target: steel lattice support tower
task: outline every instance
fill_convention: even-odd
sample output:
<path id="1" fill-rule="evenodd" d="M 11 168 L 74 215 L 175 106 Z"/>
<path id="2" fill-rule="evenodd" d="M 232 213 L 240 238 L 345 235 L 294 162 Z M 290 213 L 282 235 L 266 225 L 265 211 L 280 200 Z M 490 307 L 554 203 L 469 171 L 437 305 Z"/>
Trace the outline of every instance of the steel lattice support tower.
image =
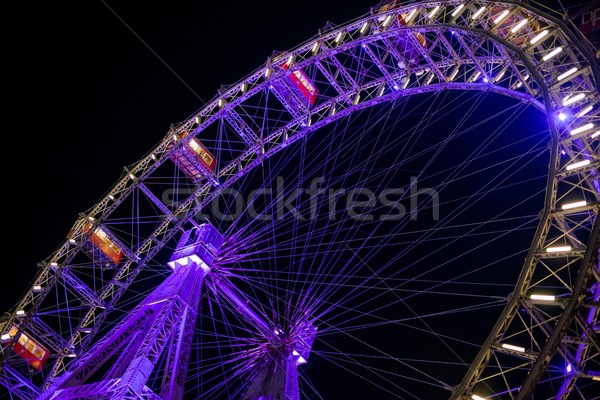
<path id="1" fill-rule="evenodd" d="M 222 236 L 211 226 L 207 224 L 196 230 L 185 232 L 169 264 L 175 271 L 124 318 L 114 329 L 79 358 L 67 372 L 57 378 L 49 388 L 41 394 L 40 399 L 95 398 L 99 396 L 107 396 L 113 399 L 146 398 L 151 391 L 146 385 L 162 354 L 166 353 L 166 362 L 163 368 L 161 388 L 157 398 L 166 399 L 179 399 L 183 397 L 187 365 L 204 279 L 223 241 Z M 110 363 L 110 370 L 97 382 L 89 382 L 99 370 Z"/>
<path id="2" fill-rule="evenodd" d="M 174 271 L 170 276 L 129 313 L 123 319 L 120 323 L 77 360 L 68 371 L 60 376 L 39 396 L 37 400 L 110 398 L 115 400 L 136 399 L 154 399 L 177 400 L 183 398 L 188 363 L 204 280 L 211 275 L 211 268 L 224 239 L 214 227 L 207 223 L 183 234 L 169 264 Z M 300 400 L 297 366 L 306 362 L 316 331 L 310 323 L 294 328 L 287 334 L 265 320 L 251 305 L 251 301 L 245 297 L 224 277 L 212 279 L 221 294 L 239 311 L 240 315 L 256 328 L 266 339 L 262 361 L 256 368 L 244 399 L 253 400 L 268 398 L 284 400 Z M 159 394 L 149 388 L 149 379 L 157 367 L 162 354 L 166 359 L 160 373 L 162 377 Z M 110 369 L 97 379 L 98 372 L 107 365 Z"/>

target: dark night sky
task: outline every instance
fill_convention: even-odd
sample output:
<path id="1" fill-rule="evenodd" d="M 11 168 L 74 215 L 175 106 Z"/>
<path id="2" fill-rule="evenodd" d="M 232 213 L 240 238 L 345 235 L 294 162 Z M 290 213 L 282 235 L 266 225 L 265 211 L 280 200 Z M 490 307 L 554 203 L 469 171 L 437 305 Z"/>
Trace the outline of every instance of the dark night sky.
<path id="1" fill-rule="evenodd" d="M 79 213 L 92 206 L 117 179 L 125 166 L 132 164 L 163 137 L 170 124 L 182 121 L 212 98 L 222 84 L 231 84 L 260 66 L 274 50 L 285 50 L 313 36 L 328 21 L 342 23 L 367 12 L 372 3 L 352 4 L 341 0 L 324 2 L 311 0 L 300 3 L 262 2 L 227 2 L 225 7 L 218 3 L 180 1 L 165 3 L 135 1 L 126 3 L 93 1 L 70 4 L 40 2 L 40 4 L 22 3 L 5 15 L 9 32 L 5 39 L 4 64 L 9 66 L 9 72 L 5 73 L 5 92 L 9 108 L 4 110 L 13 127 L 3 135 L 8 140 L 2 160 L 5 199 L 9 200 L 2 232 L 2 241 L 9 272 L 16 279 L 2 291 L 2 309 L 12 306 L 32 280 L 37 263 L 52 253 L 66 235 Z M 185 84 L 161 62 L 157 55 L 178 75 Z"/>
<path id="2" fill-rule="evenodd" d="M 132 164 L 163 137 L 170 124 L 182 121 L 213 97 L 220 85 L 233 83 L 260 66 L 274 50 L 286 50 L 313 36 L 329 20 L 340 24 L 368 12 L 376 1 L 306 0 L 299 2 L 264 1 L 228 2 L 178 1 L 157 3 L 141 1 L 120 2 L 108 0 L 65 4 L 60 2 L 22 2 L 4 14 L 5 26 L 3 52 L 5 100 L 9 105 L 3 112 L 11 128 L 4 130 L 2 166 L 6 205 L 2 233 L 4 261 L 3 269 L 12 279 L 3 281 L 0 306 L 5 310 L 12 306 L 33 279 L 36 263 L 50 255 L 67 234 L 78 213 L 92 206 L 119 177 L 124 166 Z M 158 59 L 157 54 L 184 81 L 185 85 Z"/>

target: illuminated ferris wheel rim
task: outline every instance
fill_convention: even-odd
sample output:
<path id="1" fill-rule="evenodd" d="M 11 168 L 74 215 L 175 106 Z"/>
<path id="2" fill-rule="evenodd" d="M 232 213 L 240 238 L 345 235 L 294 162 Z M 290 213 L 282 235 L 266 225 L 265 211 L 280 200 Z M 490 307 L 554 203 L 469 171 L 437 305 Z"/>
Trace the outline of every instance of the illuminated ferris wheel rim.
<path id="1" fill-rule="evenodd" d="M 460 82 L 450 74 L 444 81 L 434 82 L 430 79 L 416 79 L 407 86 L 399 89 L 402 80 L 411 75 L 435 76 L 429 65 L 421 66 L 420 70 L 410 71 L 403 67 L 388 77 L 368 82 L 310 108 L 256 143 L 251 143 L 240 156 L 219 169 L 218 176 L 223 181 L 209 189 L 209 183 L 197 192 L 213 191 L 209 199 L 215 198 L 219 191 L 231 185 L 247 172 L 242 170 L 242 164 L 257 166 L 265 159 L 321 127 L 346 116 L 355 111 L 402 97 L 444 90 L 471 90 L 493 92 L 520 100 L 547 114 L 551 136 L 568 135 L 568 131 L 557 132 L 555 128 L 555 117 L 564 109 L 585 99 L 587 105 L 579 108 L 581 116 L 586 115 L 598 100 L 598 95 L 593 90 L 587 95 L 549 91 L 548 87 L 554 86 L 572 76 L 587 75 L 583 80 L 598 82 L 598 67 L 593 61 L 581 68 L 573 67 L 560 70 L 554 75 L 555 80 L 548 82 L 540 74 L 540 68 L 548 75 L 557 67 L 545 62 L 559 53 L 552 49 L 542 57 L 543 63 L 536 65 L 528 61 L 523 49 L 500 37 L 494 32 L 472 25 L 466 26 L 455 23 L 437 23 L 436 16 L 444 13 L 442 7 L 446 7 L 446 12 L 458 18 L 470 8 L 474 7 L 471 17 L 483 18 L 493 5 L 501 5 L 510 11 L 504 18 L 515 12 L 508 7 L 521 8 L 549 25 L 530 36 L 532 42 L 541 43 L 552 35 L 562 33 L 573 39 L 572 33 L 562 29 L 560 22 L 549 16 L 541 17 L 534 8 L 515 1 L 494 2 L 490 1 L 478 1 L 470 2 L 456 1 L 438 2 L 418 2 L 383 12 L 373 13 L 319 35 L 289 51 L 280 53 L 242 80 L 221 90 L 213 99 L 187 120 L 177 125 L 157 148 L 159 154 L 165 143 L 178 141 L 177 133 L 191 131 L 200 140 L 204 129 L 252 96 L 269 90 L 277 80 L 284 80 L 284 71 L 277 71 L 276 61 L 291 60 L 296 70 L 301 70 L 323 59 L 345 51 L 402 35 L 407 36 L 416 32 L 468 32 L 483 35 L 513 51 L 521 58 L 517 61 L 531 75 L 520 76 L 521 81 L 508 88 L 495 82 L 496 77 L 486 76 L 481 67 L 497 65 L 505 66 L 504 62 L 494 58 L 478 63 L 474 58 L 461 58 L 436 64 L 446 64 L 451 66 L 472 64 L 474 71 L 466 82 Z M 418 14 L 426 15 L 430 23 L 391 27 L 390 19 L 399 15 L 411 17 L 414 23 Z M 586 60 L 591 54 L 579 42 L 573 41 L 574 46 Z M 367 99 L 360 98 L 360 93 L 370 89 L 380 91 L 377 95 Z M 524 83 L 530 78 L 538 84 L 539 90 L 532 89 Z M 347 41 L 350 32 L 367 32 Z M 308 57 L 296 62 L 297 54 L 312 53 Z M 515 32 L 527 26 L 519 21 L 512 28 L 517 28 Z M 336 43 L 335 47 L 323 48 L 322 43 Z M 320 113 L 327 113 L 327 118 L 314 119 Z M 152 152 L 145 158 L 154 158 L 156 153 Z M 487 18 L 503 16 L 502 12 Z M 497 74 L 502 75 L 507 73 L 506 68 Z M 382 24 L 387 25 L 389 29 L 380 29 Z M 347 100 L 358 99 L 351 104 Z M 135 174 L 137 164 L 132 170 Z"/>
<path id="2" fill-rule="evenodd" d="M 361 100 L 344 109 L 343 117 L 356 110 L 365 108 L 401 97 L 428 92 L 452 89 L 457 90 L 468 90 L 489 91 L 515 98 L 530 104 L 542 112 L 557 112 L 563 107 L 561 103 L 574 104 L 573 99 L 569 100 L 554 93 L 547 106 L 544 101 L 543 95 L 549 85 L 557 82 L 546 82 L 537 72 L 538 66 L 524 62 L 523 67 L 534 72 L 530 76 L 539 84 L 541 89 L 538 93 L 524 92 L 498 85 L 481 75 L 478 82 L 458 82 L 451 80 L 423 85 L 423 79 L 415 81 L 419 86 L 384 92 L 382 85 L 391 83 L 376 80 L 362 84 L 360 88 L 339 95 L 311 108 L 298 119 L 293 119 L 283 127 L 268 135 L 261 144 L 269 143 L 271 138 L 280 137 L 285 131 L 295 127 L 302 127 L 305 134 L 315 130 L 313 116 L 325 110 L 334 110 L 339 113 L 335 107 L 362 91 L 375 87 L 383 91 L 374 99 Z M 294 64 L 299 70 L 313 63 L 321 57 L 327 57 L 354 48 L 414 31 L 441 30 L 450 30 L 472 32 L 489 36 L 495 41 L 519 53 L 524 53 L 509 42 L 486 30 L 453 24 L 414 25 L 397 27 L 386 31 L 373 33 L 315 53 L 313 49 L 317 46 L 321 50 L 321 42 L 334 41 L 352 31 L 359 31 L 364 27 L 398 14 L 410 14 L 412 10 L 429 7 L 450 6 L 459 7 L 470 2 L 450 1 L 448 2 L 420 2 L 382 13 L 369 15 L 353 22 L 339 27 L 310 40 L 290 51 L 280 53 L 277 58 L 283 60 L 304 52 L 312 52 L 314 55 Z M 217 96 L 187 120 L 177 125 L 175 132 L 193 130 L 195 136 L 200 135 L 205 127 L 255 94 L 268 90 L 274 79 L 283 79 L 282 74 L 271 74 L 275 67 L 271 58 L 265 66 L 260 68 L 242 80 L 219 92 Z M 598 74 L 598 67 L 592 61 L 587 68 L 567 69 L 556 75 L 565 79 L 572 75 L 586 74 L 594 82 Z M 524 5 L 514 2 L 496 2 L 479 1 L 469 3 L 486 5 L 499 4 L 524 8 Z M 406 76 L 406 70 L 402 69 L 392 76 L 397 83 Z M 247 158 L 251 153 L 256 153 L 256 148 L 248 147 L 239 159 Z M 234 160 L 219 171 L 227 171 L 240 164 Z M 593 105 L 597 99 L 597 94 L 592 93 L 588 98 L 588 104 Z M 327 121 L 320 120 L 322 126 L 337 119 L 334 115 L 329 115 Z M 503 64 L 498 59 L 490 59 L 490 64 Z M 164 141 L 173 141 L 172 132 L 169 133 Z M 473 59 L 460 59 L 459 62 L 467 64 Z M 429 67 L 425 66 L 426 73 L 431 74 Z M 547 37 L 543 29 L 541 38 Z M 220 172 L 218 176 L 225 176 L 226 172 Z M 580 43 L 575 43 L 576 47 L 581 47 Z M 582 51 L 587 57 L 587 49 Z M 424 73 L 422 68 L 417 74 Z M 288 146 L 287 141 L 281 147 Z"/>
<path id="3" fill-rule="evenodd" d="M 442 14 L 443 8 L 458 18 L 469 9 L 464 4 L 470 5 L 470 18 L 485 15 L 487 10 L 498 4 L 504 7 L 500 14 L 486 16 L 496 25 L 502 25 L 502 19 L 514 14 L 516 9 L 533 11 L 513 2 L 424 2 L 361 18 L 309 41 L 291 51 L 279 54 L 243 80 L 220 92 L 215 99 L 169 133 L 165 141 L 177 140 L 181 132 L 192 131 L 192 135 L 201 140 L 203 128 L 229 113 L 234 114 L 234 107 L 243 104 L 245 100 L 260 92 L 266 92 L 284 78 L 285 71 L 277 70 L 282 61 L 301 71 L 336 54 L 361 47 L 368 51 L 371 44 L 381 41 L 393 40 L 394 37 L 414 38 L 413 34 L 426 34 L 433 31 L 442 36 L 442 31 L 450 31 L 457 36 L 475 34 L 482 35 L 505 47 L 506 55 L 513 51 L 517 60 L 498 71 L 492 67 L 490 75 L 486 76 L 489 65 L 502 65 L 493 57 L 487 60 L 473 56 L 474 50 L 469 55 L 472 57 L 454 58 L 449 64 L 448 59 L 435 63 L 429 58 L 428 71 L 408 71 L 400 64 L 400 70 L 385 71 L 382 67 L 382 78 L 340 91 L 339 85 L 335 87 L 340 95 L 296 113 L 287 124 L 258 141 L 250 141 L 241 128 L 239 136 L 249 145 L 238 158 L 218 170 L 218 182 L 208 182 L 199 188 L 193 197 L 202 199 L 190 213 L 193 214 L 267 158 L 319 128 L 359 109 L 400 97 L 446 89 L 494 91 L 529 103 L 547 114 L 552 146 L 548 185 L 543 215 L 550 222 L 550 212 L 558 206 L 555 204 L 557 187 L 551 185 L 557 171 L 551 166 L 558 163 L 559 146 L 571 155 L 584 153 L 570 149 L 571 140 L 566 145 L 560 139 L 565 137 L 583 142 L 582 147 L 590 146 L 583 134 L 589 134 L 590 124 L 564 127 L 559 132 L 554 119 L 567 106 L 575 106 L 577 111 L 572 113 L 578 118 L 590 113 L 597 101 L 597 91 L 595 89 L 599 77 L 597 65 L 589 59 L 589 52 L 560 29 L 560 23 L 549 18 L 545 20 L 547 28 L 553 24 L 552 36 L 561 37 L 566 42 L 562 47 L 554 43 L 549 48 L 543 48 L 537 59 L 527 51 L 498 36 L 499 33 L 458 24 L 436 23 L 436 13 Z M 580 51 L 585 56 L 577 58 L 583 65 L 566 67 L 552 63 L 563 50 Z M 389 22 L 400 16 L 419 15 L 419 20 L 430 20 L 433 23 L 385 29 Z M 467 376 L 455 392 L 454 396 L 469 395 L 480 375 L 473 373 Z M 565 82 L 576 76 L 587 75 L 580 80 L 588 83 L 587 89 L 569 87 L 567 92 L 561 91 L 561 81 Z M 550 35 L 550 29 L 542 29 L 527 36 L 526 41 L 539 42 L 540 46 Z M 534 254 L 542 244 L 544 229 L 539 229 L 532 243 L 528 259 L 533 260 Z M 460 65 L 471 65 L 472 68 L 465 82 L 456 81 Z M 485 357 L 492 352 L 492 344 L 481 350 L 481 358 L 474 362 L 474 370 L 485 364 Z M 512 72 L 517 79 L 503 87 L 500 76 Z M 528 24 L 517 21 L 511 29 L 515 33 Z M 581 163 L 581 159 L 574 159 L 563 171 Z M 352 33 L 364 31 L 369 34 L 352 38 Z M 567 47 L 568 37 L 576 44 L 573 47 Z M 526 82 L 530 75 L 537 88 Z M 430 85 L 437 73 L 438 82 Z M 518 283 L 521 289 L 527 285 L 523 282 Z M 330 47 L 326 49 L 322 46 L 328 42 Z M 583 99 L 586 105 L 580 106 Z M 417 40 L 412 43 L 418 47 Z M 402 91 L 396 85 L 402 85 Z"/>
<path id="4" fill-rule="evenodd" d="M 194 215 L 206 204 L 267 158 L 319 128 L 360 109 L 408 95 L 445 89 L 492 91 L 520 99 L 547 113 L 552 113 L 559 108 L 560 93 L 540 99 L 539 92 L 537 97 L 526 91 L 519 91 L 483 81 L 469 82 L 444 81 L 395 91 L 390 90 L 388 79 L 384 78 L 361 85 L 360 89 L 342 93 L 336 97 L 314 106 L 296 118 L 292 117 L 285 126 L 271 133 L 260 143 L 253 143 L 235 159 L 218 170 L 219 184 L 205 180 L 180 208 L 185 214 Z M 465 17 L 466 21 L 471 21 L 476 14 L 482 18 L 486 15 L 485 10 L 495 5 L 525 10 L 535 16 L 535 10 L 516 2 L 477 1 L 473 2 L 450 1 L 446 2 L 420 2 L 383 12 L 368 15 L 309 40 L 292 50 L 278 55 L 277 59 L 286 61 L 293 54 L 295 59 L 294 67 L 301 69 L 320 59 L 354 48 L 398 35 L 407 35 L 413 31 L 444 28 L 484 35 L 497 43 L 515 49 L 513 45 L 484 29 L 456 24 L 438 24 L 435 17 L 442 15 L 443 7 L 451 14 L 463 5 L 456 17 L 464 16 L 470 7 L 471 18 Z M 260 92 L 268 91 L 275 81 L 284 79 L 283 74 L 272 73 L 273 59 L 267 64 L 220 93 L 196 113 L 170 131 L 160 144 L 127 171 L 114 188 L 94 207 L 87 212 L 88 219 L 101 222 L 103 214 L 109 213 L 119 202 L 119 196 L 123 197 L 184 144 L 181 133 L 191 131 L 190 137 L 197 137 L 201 142 L 201 134 L 204 128 L 233 110 L 234 106 L 242 104 L 247 99 Z M 426 24 L 403 26 L 383 31 L 371 29 L 385 23 L 393 16 L 413 13 L 413 23 L 419 14 Z M 347 100 L 361 91 L 372 89 L 379 91 L 383 88 L 389 91 L 368 99 L 362 98 L 354 104 L 347 105 Z M 593 62 L 570 76 L 585 74 L 595 82 L 598 68 Z M 552 23 L 553 35 L 565 34 L 561 29 L 561 23 L 548 16 L 543 19 Z M 320 112 L 336 110 L 335 115 L 328 114 L 316 122 L 314 116 Z M 360 32 L 366 26 L 365 34 L 348 41 L 349 32 Z M 395 77 L 407 76 L 405 68 L 400 68 Z M 325 42 L 336 43 L 336 47 L 323 50 Z M 541 93 L 547 93 L 547 83 L 542 79 Z M 182 222 L 175 217 L 181 213 L 175 210 L 173 220 L 177 226 Z M 586 53 L 581 44 L 574 42 L 574 48 Z M 203 199 L 190 211 L 190 204 L 199 198 Z M 538 73 L 531 73 L 532 80 L 541 79 Z M 297 61 L 300 53 L 308 54 L 304 59 Z M 592 101 L 597 100 L 597 94 L 592 93 L 589 97 Z M 555 126 L 550 114 L 548 120 L 550 127 Z M 431 13 L 436 8 L 438 14 L 426 19 Z M 425 79 L 414 79 L 414 83 L 421 84 Z M 535 69 L 533 65 L 525 63 L 523 67 Z M 59 250 L 56 254 L 61 256 L 65 253 Z M 559 76 L 568 72 L 561 70 Z M 554 130 L 550 129 L 551 134 L 557 135 Z M 142 261 L 140 257 L 131 261 Z M 535 39 L 540 35 L 530 35 Z M 345 107 L 336 109 L 340 104 Z M 521 82 L 523 88 L 528 86 Z M 64 245 L 70 247 L 72 242 Z M 522 56 L 524 51 L 518 50 Z"/>
<path id="5" fill-rule="evenodd" d="M 598 114 L 596 82 L 600 79 L 598 67 L 590 54 L 559 21 L 518 2 L 450 1 L 446 2 L 421 2 L 370 14 L 326 32 L 287 52 L 280 53 L 247 77 L 223 90 L 198 112 L 171 130 L 160 144 L 127 171 L 107 195 L 78 222 L 67 240 L 48 262 L 49 266 L 61 266 L 70 255 L 77 252 L 87 235 L 89 221 L 99 225 L 145 178 L 192 140 L 202 141 L 202 131 L 218 119 L 235 116 L 235 109 L 256 94 L 272 91 L 286 79 L 286 72 L 279 67 L 285 62 L 292 71 L 306 71 L 319 63 L 334 60 L 336 55 L 361 48 L 370 55 L 374 46 L 400 38 L 410 42 L 426 61 L 419 70 L 409 68 L 410 64 L 392 66 L 380 64 L 381 76 L 349 88 L 329 82 L 340 93 L 327 99 L 317 98 L 315 104 L 301 109 L 287 103 L 290 119 L 283 126 L 264 136 L 239 128 L 239 135 L 246 145 L 242 153 L 222 167 L 217 166 L 215 175 L 208 174 L 199 183 L 197 190 L 177 209 L 167 214 L 169 218 L 156 230 L 165 238 L 173 237 L 182 224 L 221 192 L 269 157 L 321 127 L 359 110 L 404 96 L 447 89 L 491 91 L 519 99 L 546 113 L 550 129 L 554 162 L 560 146 L 570 155 L 584 153 L 571 149 L 572 141 L 579 140 L 584 148 L 597 136 L 589 135 L 594 123 L 576 124 Z M 466 52 L 455 58 L 450 47 L 439 53 L 440 59 L 433 59 L 428 49 L 419 47 L 416 34 L 441 36 L 452 29 Z M 475 49 L 464 38 L 482 38 L 500 45 L 511 64 L 496 57 L 475 56 Z M 166 240 L 150 240 L 137 251 L 126 254 L 128 269 L 135 263 L 139 269 L 155 254 L 148 250 L 165 244 Z M 573 109 L 574 121 L 557 129 L 554 117 L 564 109 Z M 514 18 L 515 23 L 507 28 L 508 36 L 503 38 L 498 31 L 508 18 Z M 543 24 L 542 29 L 532 32 L 526 31 L 532 22 Z M 556 61 L 568 53 L 572 63 L 566 66 Z M 516 45 L 514 41 L 525 33 L 525 43 L 536 42 L 531 45 Z M 574 159 L 561 169 L 565 173 L 582 159 Z M 545 208 L 548 214 L 555 205 L 548 201 Z M 563 83 L 578 82 L 564 91 Z M 406 20 L 404 25 L 398 24 L 399 18 Z M 442 19 L 451 16 L 452 23 Z M 593 159 L 588 168 L 595 168 Z M 117 276 L 126 276 L 120 270 Z M 395 50 L 388 49 L 392 57 Z M 550 175 L 555 174 L 551 166 Z"/>
<path id="6" fill-rule="evenodd" d="M 264 159 L 320 127 L 336 120 L 357 110 L 404 96 L 448 89 L 490 91 L 519 99 L 532 105 L 543 112 L 552 113 L 560 109 L 560 105 L 566 97 L 557 92 L 550 96 L 547 92 L 548 83 L 539 75 L 538 66 L 521 60 L 523 68 L 532 73 L 524 76 L 515 85 L 526 90 L 518 90 L 495 84 L 493 76 L 486 77 L 481 64 L 473 58 L 456 58 L 455 62 L 472 65 L 474 70 L 469 82 L 460 82 L 446 78 L 438 82 L 434 80 L 414 79 L 405 89 L 392 91 L 388 89 L 406 75 L 406 68 L 400 67 L 398 71 L 380 79 L 365 83 L 294 115 L 286 125 L 270 133 L 259 141 L 249 143 L 245 151 L 235 159 L 218 169 L 219 185 L 206 184 L 200 186 L 197 192 L 205 195 L 211 190 L 211 199 L 221 190 L 229 186 L 245 172 L 243 166 L 260 164 Z M 452 30 L 483 35 L 522 56 L 524 51 L 485 29 L 457 24 L 438 23 L 435 17 L 443 15 L 441 7 L 454 7 L 446 12 L 453 13 L 458 10 L 457 18 L 463 16 L 471 6 L 473 15 L 478 15 L 478 21 L 482 20 L 489 8 L 496 5 L 521 9 L 541 19 L 534 10 L 516 2 L 501 2 L 479 1 L 472 2 L 451 1 L 416 3 L 379 13 L 370 14 L 318 36 L 287 52 L 280 53 L 276 58 L 279 62 L 293 56 L 295 70 L 301 70 L 314 62 L 356 47 L 388 39 L 414 31 L 429 31 Z M 233 109 L 255 94 L 268 91 L 273 83 L 284 79 L 283 74 L 275 71 L 274 59 L 270 59 L 265 65 L 235 84 L 221 91 L 217 96 L 184 122 L 177 124 L 155 148 L 130 168 L 113 190 L 94 207 L 90 209 L 88 215 L 101 217 L 120 194 L 126 193 L 132 181 L 140 181 L 165 161 L 183 144 L 180 133 L 192 131 L 190 138 L 197 137 L 200 141 L 202 130 L 228 113 L 234 114 Z M 388 17 L 413 14 L 412 23 L 420 13 L 429 17 L 431 8 L 437 12 L 432 18 L 421 18 L 427 23 L 401 26 L 393 29 Z M 590 64 L 575 71 L 571 69 L 561 72 L 566 77 L 585 75 L 594 83 L 599 75 L 597 65 Z M 564 34 L 559 21 L 547 16 L 544 20 L 552 24 L 552 34 L 546 28 L 534 36 L 541 43 L 552 35 Z M 381 91 L 377 95 L 369 98 L 359 96 L 368 89 Z M 537 82 L 539 90 L 530 93 L 527 79 Z M 585 99 L 593 106 L 598 96 L 593 92 Z M 586 56 L 590 54 L 576 41 L 574 48 Z M 348 39 L 349 32 L 366 32 L 357 38 Z M 492 65 L 502 65 L 498 58 L 485 61 Z M 330 113 L 318 121 L 313 117 L 319 113 Z M 326 42 L 336 43 L 334 48 L 323 49 Z M 551 74 L 553 65 L 545 63 L 546 72 Z M 387 23 L 388 30 L 380 30 L 376 27 Z M 301 60 L 297 60 L 300 53 L 310 54 Z M 424 76 L 434 76 L 429 67 L 425 66 L 428 71 Z M 578 93 L 575 100 L 580 101 L 582 93 Z M 550 126 L 554 127 L 554 121 L 549 117 Z M 440 64 L 454 65 L 446 60 Z M 506 71 L 495 71 L 505 76 Z M 360 100 L 348 102 L 358 96 Z M 551 135 L 557 135 L 552 128 Z M 574 103 L 572 97 L 569 105 Z"/>

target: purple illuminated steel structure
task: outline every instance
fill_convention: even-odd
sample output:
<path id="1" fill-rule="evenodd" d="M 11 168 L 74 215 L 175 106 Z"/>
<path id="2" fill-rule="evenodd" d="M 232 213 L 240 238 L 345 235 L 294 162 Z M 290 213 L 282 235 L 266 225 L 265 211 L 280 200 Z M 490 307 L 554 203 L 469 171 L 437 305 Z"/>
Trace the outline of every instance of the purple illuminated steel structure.
<path id="1" fill-rule="evenodd" d="M 252 302 L 237 291 L 225 277 L 213 275 L 212 267 L 225 238 L 211 225 L 207 223 L 184 232 L 168 265 L 174 270 L 171 275 L 136 307 L 108 334 L 78 358 L 64 374 L 57 377 L 53 384 L 39 396 L 38 400 L 91 398 L 130 399 L 149 398 L 154 399 L 179 400 L 183 398 L 190 349 L 204 280 L 211 279 L 221 293 L 241 315 L 264 336 L 267 356 L 257 366 L 252 384 L 243 398 L 249 400 L 270 399 L 299 400 L 297 365 L 306 363 L 317 330 L 310 324 L 293 328 L 291 332 L 285 332 L 270 323 L 253 309 Z M 154 392 L 146 385 L 163 351 L 167 353 L 159 394 Z M 94 382 L 93 377 L 110 359 L 110 369 Z"/>

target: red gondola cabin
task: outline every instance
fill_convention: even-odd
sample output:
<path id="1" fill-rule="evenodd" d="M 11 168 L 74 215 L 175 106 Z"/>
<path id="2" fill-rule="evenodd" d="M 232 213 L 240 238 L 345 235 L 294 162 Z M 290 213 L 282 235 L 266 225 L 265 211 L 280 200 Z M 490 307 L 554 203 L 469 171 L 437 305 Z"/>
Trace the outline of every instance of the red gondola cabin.
<path id="1" fill-rule="evenodd" d="M 412 42 L 402 38 L 398 38 L 396 43 L 398 51 L 412 63 L 416 62 L 422 56 L 419 50 Z M 401 7 L 401 2 L 396 0 L 392 0 L 383 3 L 379 10 L 382 13 Z M 424 35 L 420 32 L 414 32 L 415 37 L 422 47 L 426 48 L 427 44 L 427 41 Z M 398 14 L 396 18 L 397 21 L 400 26 L 406 26 L 411 24 L 404 18 L 410 18 L 410 14 L 406 17 L 402 14 Z"/>
<path id="2" fill-rule="evenodd" d="M 285 70 L 287 76 L 290 81 L 300 92 L 305 99 L 313 106 L 319 92 L 314 84 L 302 70 L 298 69 L 291 71 L 288 69 L 290 68 L 287 62 L 281 64 L 281 68 Z"/>
<path id="3" fill-rule="evenodd" d="M 205 168 L 212 173 L 214 171 L 216 164 L 216 158 L 195 138 L 190 138 L 187 142 L 185 146 L 189 151 L 196 155 L 197 160 L 203 164 Z M 188 130 L 181 133 L 181 138 L 185 138 L 189 134 Z"/>
<path id="4" fill-rule="evenodd" d="M 97 248 L 107 257 L 118 266 L 123 256 L 123 252 L 121 248 L 116 244 L 115 244 L 101 227 L 97 227 L 94 231 L 89 237 L 89 241 Z M 88 232 L 92 227 L 92 223 L 90 222 L 84 226 L 83 231 L 84 234 Z"/>
<path id="5" fill-rule="evenodd" d="M 31 337 L 26 332 L 21 332 L 18 340 L 15 344 L 13 350 L 35 369 L 40 370 L 44 367 L 51 352 Z M 19 330 L 16 326 L 12 326 L 7 335 L 2 335 L 6 342 L 12 340 Z"/>

